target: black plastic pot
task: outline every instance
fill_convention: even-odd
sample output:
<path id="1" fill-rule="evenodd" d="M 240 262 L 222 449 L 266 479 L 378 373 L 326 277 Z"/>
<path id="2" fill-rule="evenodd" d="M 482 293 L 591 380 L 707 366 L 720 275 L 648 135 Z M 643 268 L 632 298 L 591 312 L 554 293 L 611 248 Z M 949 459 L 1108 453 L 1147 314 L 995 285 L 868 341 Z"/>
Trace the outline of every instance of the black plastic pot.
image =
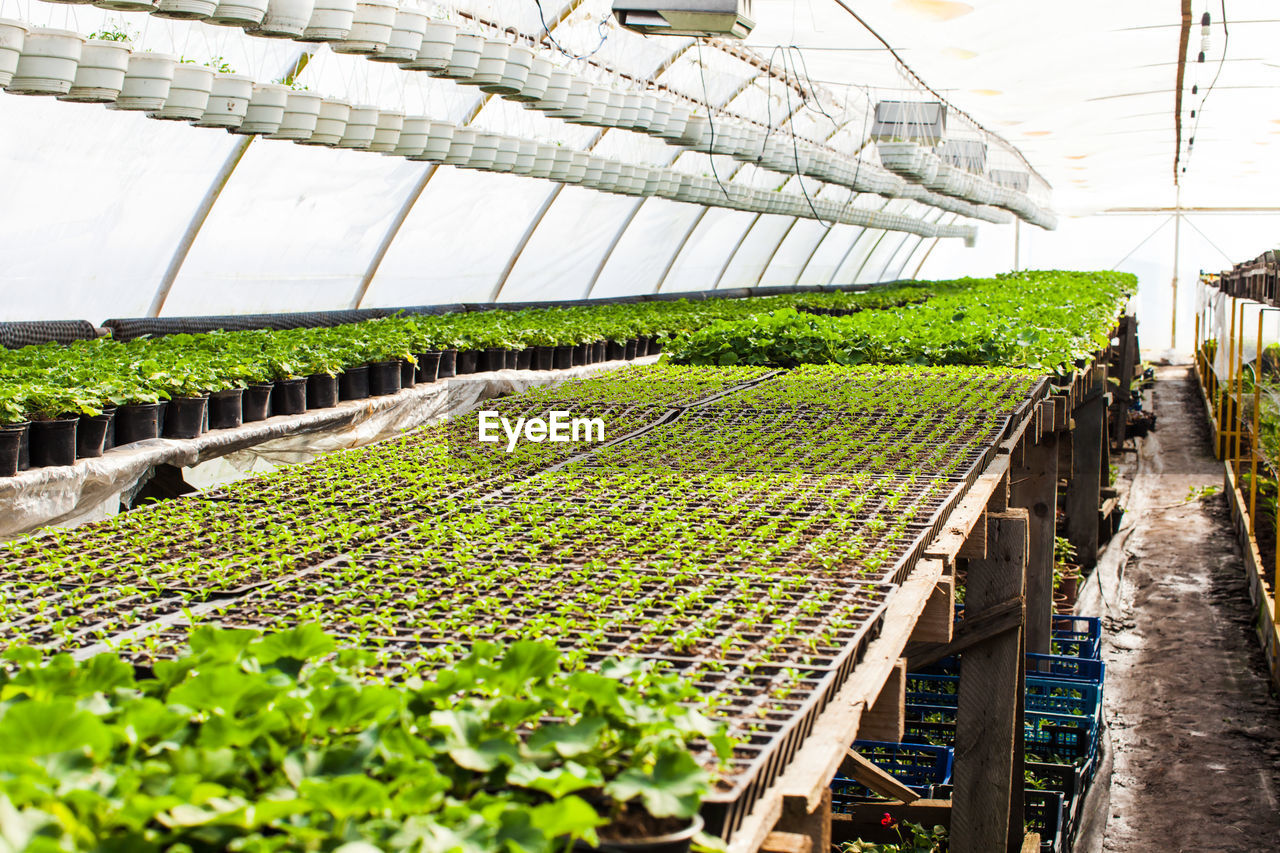
<path id="1" fill-rule="evenodd" d="M 593 357 L 592 362 L 599 363 L 606 361 L 607 347 L 607 342 L 604 340 L 599 340 L 592 345 L 593 349 Z"/>
<path id="2" fill-rule="evenodd" d="M 193 439 L 200 435 L 205 422 L 208 399 L 206 395 L 198 397 L 174 397 L 168 403 L 162 435 L 167 438 L 184 439 Z"/>
<path id="3" fill-rule="evenodd" d="M 316 409 L 324 409 L 336 406 L 340 398 L 338 377 L 323 373 L 309 375 L 306 379 L 306 406 L 307 410 Z"/>
<path id="4" fill-rule="evenodd" d="M 31 467 L 44 467 L 73 465 L 76 457 L 76 433 L 79 421 L 79 416 L 32 422 L 29 428 L 30 452 Z"/>
<path id="5" fill-rule="evenodd" d="M 624 348 L 624 359 L 629 360 L 634 360 L 637 356 L 638 340 L 633 338 L 627 341 Z"/>
<path id="6" fill-rule="evenodd" d="M 115 409 L 111 408 L 95 416 L 84 415 L 80 417 L 76 433 L 76 458 L 93 458 L 100 457 L 104 451 L 108 429 L 114 417 Z"/>
<path id="7" fill-rule="evenodd" d="M 356 400 L 368 398 L 370 382 L 368 365 L 359 365 L 361 366 L 347 368 L 338 377 L 339 400 Z"/>
<path id="8" fill-rule="evenodd" d="M 625 357 L 625 345 L 616 341 L 611 340 L 607 342 L 605 357 L 607 361 L 612 361 L 623 360 Z"/>
<path id="9" fill-rule="evenodd" d="M 554 348 L 554 354 L 553 365 L 554 369 L 567 369 L 574 365 L 574 353 L 576 348 L 571 345 L 561 345 Z"/>
<path id="10" fill-rule="evenodd" d="M 369 392 L 371 396 L 381 396 L 395 394 L 400 390 L 400 361 L 393 361 L 373 362 L 368 365 L 369 371 Z"/>
<path id="11" fill-rule="evenodd" d="M 700 815 L 695 815 L 689 826 L 678 831 L 654 837 L 644 837 L 620 839 L 602 839 L 598 847 L 594 848 L 582 842 L 576 842 L 574 848 L 582 853 L 597 850 L 601 853 L 689 853 L 693 837 L 703 828 L 704 822 Z"/>
<path id="12" fill-rule="evenodd" d="M 662 339 L 656 336 L 653 336 L 648 339 L 647 350 L 647 355 L 655 355 L 661 353 L 663 347 L 663 343 Z"/>
<path id="13" fill-rule="evenodd" d="M 208 429 L 226 429 L 240 427 L 243 422 L 243 407 L 244 389 L 236 388 L 212 393 L 209 398 L 208 417 Z"/>
<path id="14" fill-rule="evenodd" d="M 454 349 L 441 350 L 439 368 L 437 372 L 437 379 L 444 379 L 451 378 L 457 374 L 457 360 L 458 352 Z"/>
<path id="15" fill-rule="evenodd" d="M 533 369 L 543 371 L 553 369 L 555 352 L 555 347 L 551 346 L 540 346 L 532 347 L 533 351 L 531 365 Z"/>
<path id="16" fill-rule="evenodd" d="M 400 362 L 400 389 L 411 388 L 416 384 L 416 374 L 417 366 L 416 361 L 405 361 Z"/>
<path id="17" fill-rule="evenodd" d="M 481 372 L 502 370 L 505 366 L 506 354 L 506 349 L 499 347 L 490 347 L 483 350 L 483 355 L 480 361 L 479 369 Z"/>
<path id="18" fill-rule="evenodd" d="M 417 363 L 416 382 L 421 383 L 430 383 L 436 381 L 440 368 L 442 352 L 437 350 L 432 350 L 417 354 Z"/>
<path id="19" fill-rule="evenodd" d="M 649 354 L 649 344 L 651 340 L 649 336 L 639 336 L 637 339 L 637 357 L 643 357 Z"/>
<path id="20" fill-rule="evenodd" d="M 572 349 L 572 366 L 580 366 L 588 363 L 589 351 L 589 345 L 584 343 L 576 344 Z"/>
<path id="21" fill-rule="evenodd" d="M 504 369 L 517 369 L 519 350 L 507 349 L 504 354 Z"/>
<path id="22" fill-rule="evenodd" d="M 272 399 L 274 395 L 275 385 L 271 383 L 249 385 L 242 398 L 242 419 L 244 423 L 260 421 L 270 417 L 272 413 Z"/>
<path id="23" fill-rule="evenodd" d="M 114 421 L 115 443 L 117 447 L 159 437 L 161 403 L 137 404 L 121 406 L 117 409 Z"/>
<path id="24" fill-rule="evenodd" d="M 531 369 L 533 351 L 531 347 L 526 347 L 516 352 L 516 369 L 521 370 L 527 370 Z"/>
<path id="25" fill-rule="evenodd" d="M 14 476 L 19 470 L 19 460 L 21 452 L 21 447 L 28 430 L 28 423 L 24 422 L 20 424 L 12 424 L 0 425 L 0 477 L 7 477 Z"/>
<path id="26" fill-rule="evenodd" d="M 479 359 L 482 353 L 476 350 L 466 350 L 462 351 L 458 351 L 456 359 L 456 375 L 461 375 L 475 373 L 477 370 Z"/>
<path id="27" fill-rule="evenodd" d="M 305 413 L 307 409 L 307 380 L 304 376 L 288 379 L 276 380 L 272 394 L 272 414 L 277 415 L 293 415 Z"/>

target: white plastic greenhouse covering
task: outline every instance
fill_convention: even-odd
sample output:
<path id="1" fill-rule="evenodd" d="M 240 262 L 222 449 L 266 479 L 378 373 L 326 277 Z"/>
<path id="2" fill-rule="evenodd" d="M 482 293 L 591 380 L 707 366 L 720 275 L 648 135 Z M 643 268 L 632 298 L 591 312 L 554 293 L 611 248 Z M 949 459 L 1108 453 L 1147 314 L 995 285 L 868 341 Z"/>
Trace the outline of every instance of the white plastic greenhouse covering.
<path id="1" fill-rule="evenodd" d="M 498 158 L 475 168 L 249 136 L 51 97 L 0 96 L 0 319 L 90 319 L 382 307 L 458 302 L 553 300 L 760 286 L 876 282 L 904 277 L 976 274 L 1022 266 L 1109 267 L 1140 242 L 1120 269 L 1143 263 L 1145 297 L 1158 308 L 1172 272 L 1141 239 L 1159 220 L 1067 219 L 1061 232 L 998 223 L 1017 219 L 1052 227 L 1054 207 L 1076 217 L 1124 206 L 1154 210 L 1174 203 L 1174 92 L 1181 20 L 1174 3 L 1146 0 L 1029 4 L 1022 0 L 877 0 L 753 0 L 754 32 L 744 41 L 639 35 L 617 26 L 606 0 L 453 0 L 440 4 L 382 0 L 158 0 L 154 11 L 109 11 L 100 6 L 146 7 L 148 0 L 99 0 L 99 5 L 0 0 L 0 17 L 33 28 L 125 33 L 134 49 L 235 71 L 261 84 L 291 79 L 292 88 L 375 108 L 393 124 L 398 113 L 525 141 L 518 166 Z M 393 21 L 396 35 L 414 20 L 444 21 L 494 42 L 523 45 L 556 70 L 614 98 L 606 126 L 574 123 L 504 96 L 311 41 L 271 38 L 207 19 L 252 9 L 294 10 L 313 27 L 321 14 Z M 1183 205 L 1264 204 L 1280 177 L 1240 155 L 1237 132 L 1267 143 L 1275 132 L 1268 112 L 1248 107 L 1278 74 L 1265 58 L 1278 33 L 1265 0 L 1232 0 L 1231 56 L 1211 102 L 1203 101 L 1194 159 L 1184 153 Z M 947 144 L 985 143 L 985 161 L 957 164 L 981 188 L 956 192 L 890 172 L 871 136 L 878 101 L 932 102 L 948 100 Z M 616 127 L 628 93 L 710 117 L 710 131 L 675 139 Z M 586 171 L 561 181 L 530 167 L 533 156 L 556 149 L 581 152 Z M 1222 42 L 1217 8 L 1209 64 L 1195 64 L 1200 28 L 1194 27 L 1186 85 L 1209 91 Z M 1240 247 L 1194 260 L 1211 269 L 1265 249 L 1230 228 Z M 1024 175 L 1025 194 L 994 184 L 997 175 Z M 849 10 L 861 13 L 912 71 L 899 62 Z M 0 74 L 5 68 L 5 32 L 0 24 Z"/>

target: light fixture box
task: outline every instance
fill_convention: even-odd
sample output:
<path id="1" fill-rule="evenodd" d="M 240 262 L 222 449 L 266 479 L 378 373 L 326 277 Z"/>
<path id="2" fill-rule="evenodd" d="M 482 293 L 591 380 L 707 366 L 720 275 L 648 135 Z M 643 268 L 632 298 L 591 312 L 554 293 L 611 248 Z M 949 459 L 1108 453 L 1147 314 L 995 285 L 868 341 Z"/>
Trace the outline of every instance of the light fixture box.
<path id="1" fill-rule="evenodd" d="M 613 0 L 612 12 L 621 25 L 634 31 L 649 35 L 671 35 L 676 36 L 745 38 L 756 25 L 751 16 L 751 0 Z"/>
<path id="2" fill-rule="evenodd" d="M 874 141 L 912 141 L 931 147 L 944 137 L 946 129 L 946 106 L 940 102 L 908 101 L 880 101 L 876 106 L 871 136 Z"/>
<path id="3" fill-rule="evenodd" d="M 990 178 L 995 185 L 1026 193 L 1029 188 L 1029 175 L 1025 172 L 1010 170 L 991 169 Z"/>
<path id="4" fill-rule="evenodd" d="M 984 141 L 978 140 L 966 140 L 954 139 L 945 141 L 938 147 L 938 153 L 944 162 L 963 170 L 975 174 L 984 175 L 987 169 L 988 147 Z"/>

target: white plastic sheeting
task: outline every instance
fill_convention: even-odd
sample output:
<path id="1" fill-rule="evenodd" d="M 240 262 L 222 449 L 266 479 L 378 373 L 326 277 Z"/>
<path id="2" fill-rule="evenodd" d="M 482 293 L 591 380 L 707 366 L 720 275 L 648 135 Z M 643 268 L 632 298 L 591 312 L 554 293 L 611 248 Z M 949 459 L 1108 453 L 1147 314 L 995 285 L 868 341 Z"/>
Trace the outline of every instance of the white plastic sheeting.
<path id="1" fill-rule="evenodd" d="M 817 284 L 880 280 L 910 273 L 909 262 L 935 240 L 895 229 L 884 241 L 856 226 L 832 224 L 832 210 L 892 211 L 926 223 L 960 221 L 933 207 L 784 174 L 723 155 L 700 154 L 641 133 L 572 124 L 455 82 L 299 42 L 260 38 L 232 28 L 31 0 L 0 0 L 0 17 L 81 32 L 122 29 L 136 48 L 228 65 L 262 83 L 283 79 L 309 53 L 294 83 L 324 95 L 654 167 L 731 187 L 812 199 L 822 219 L 698 206 L 689 202 L 621 195 L 539 179 L 261 139 L 253 140 L 92 106 L 0 94 L 0 158 L 5 204 L 0 210 L 0 313 L 6 320 L 143 316 L 156 305 L 161 315 L 261 312 L 471 301 L 575 298 L 771 284 Z M 902 72 L 853 20 L 829 0 L 807 7 L 757 0 L 753 51 L 737 43 L 635 35 L 616 26 L 606 0 L 534 3 L 527 0 L 450 0 L 423 10 L 495 39 L 538 38 L 542 55 L 580 78 L 618 91 L 654 93 L 706 115 L 708 104 L 721 137 L 746 121 L 775 134 L 789 133 L 883 176 L 874 145 L 867 145 L 870 112 L 879 98 L 904 97 Z M 889 23 L 912 3 L 894 3 L 873 23 Z M 992 161 L 1018 166 L 1017 155 L 996 145 Z M 957 117 L 956 135 L 978 133 Z M 813 46 L 799 52 L 778 47 L 789 43 Z"/>

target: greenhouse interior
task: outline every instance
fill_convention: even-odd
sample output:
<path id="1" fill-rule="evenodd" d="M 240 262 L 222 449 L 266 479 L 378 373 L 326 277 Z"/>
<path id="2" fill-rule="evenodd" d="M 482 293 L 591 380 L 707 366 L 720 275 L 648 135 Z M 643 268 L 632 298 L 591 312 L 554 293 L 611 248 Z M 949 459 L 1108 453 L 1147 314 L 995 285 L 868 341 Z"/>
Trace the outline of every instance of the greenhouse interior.
<path id="1" fill-rule="evenodd" d="M 0 853 L 1124 853 L 1280 851 L 1280 112 L 1280 9 L 1264 0 L 869 0 L 0 0 Z"/>

